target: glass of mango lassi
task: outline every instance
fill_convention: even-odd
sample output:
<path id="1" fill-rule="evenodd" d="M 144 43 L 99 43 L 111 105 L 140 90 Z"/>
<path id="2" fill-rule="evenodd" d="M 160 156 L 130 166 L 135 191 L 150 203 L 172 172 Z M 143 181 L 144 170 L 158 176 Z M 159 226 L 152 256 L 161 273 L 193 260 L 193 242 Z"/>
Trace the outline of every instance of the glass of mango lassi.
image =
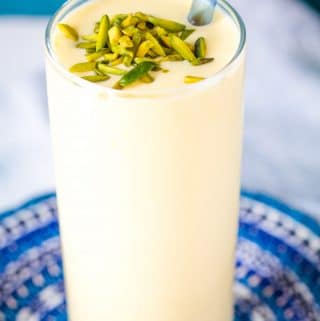
<path id="1" fill-rule="evenodd" d="M 219 0 L 212 23 L 199 27 L 191 25 L 186 21 L 191 2 L 184 0 L 157 1 L 153 0 L 74 0 L 66 3 L 49 22 L 46 37 L 46 63 L 48 96 L 54 155 L 59 216 L 68 311 L 70 321 L 232 321 L 233 315 L 232 284 L 237 231 L 243 108 L 243 84 L 245 53 L 245 30 L 242 20 L 233 8 L 223 0 Z"/>

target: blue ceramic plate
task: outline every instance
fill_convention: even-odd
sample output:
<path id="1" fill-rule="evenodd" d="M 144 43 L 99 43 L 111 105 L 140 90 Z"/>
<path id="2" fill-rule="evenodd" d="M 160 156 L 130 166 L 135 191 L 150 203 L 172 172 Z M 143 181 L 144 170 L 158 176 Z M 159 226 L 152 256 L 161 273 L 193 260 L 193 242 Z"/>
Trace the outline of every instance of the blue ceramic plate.
<path id="1" fill-rule="evenodd" d="M 239 239 L 237 248 L 235 294 L 235 320 L 244 321 L 320 321 L 320 226 L 306 215 L 293 210 L 278 202 L 264 196 L 247 193 L 243 193 L 241 201 Z M 56 199 L 54 193 L 35 199 L 16 209 L 0 215 L 0 321 L 58 321 L 67 320 L 65 309 L 58 228 L 56 216 Z"/>

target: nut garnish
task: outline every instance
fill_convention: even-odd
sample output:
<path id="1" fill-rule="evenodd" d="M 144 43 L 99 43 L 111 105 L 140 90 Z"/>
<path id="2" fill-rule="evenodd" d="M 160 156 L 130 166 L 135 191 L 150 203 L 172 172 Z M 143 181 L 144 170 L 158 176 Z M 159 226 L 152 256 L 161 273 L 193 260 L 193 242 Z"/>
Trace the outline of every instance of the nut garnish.
<path id="1" fill-rule="evenodd" d="M 77 32 L 74 28 L 67 24 L 61 23 L 58 25 L 59 30 L 68 38 L 72 40 L 77 41 L 79 37 Z"/>
<path id="2" fill-rule="evenodd" d="M 156 72 L 169 72 L 161 67 L 161 62 L 170 62 L 187 61 L 194 66 L 212 62 L 215 59 L 206 57 L 206 42 L 204 37 L 199 37 L 195 43 L 185 41 L 195 30 L 186 28 L 184 24 L 174 21 L 139 12 L 127 14 L 118 14 L 110 18 L 107 14 L 103 15 L 100 20 L 94 24 L 92 34 L 83 35 L 79 36 L 76 30 L 67 24 L 62 23 L 57 25 L 67 38 L 78 42 L 74 45 L 84 52 L 84 57 L 88 62 L 81 62 L 71 66 L 69 70 L 74 73 L 90 72 L 90 74 L 82 76 L 83 79 L 93 82 L 107 81 L 112 75 L 122 77 L 114 84 L 113 89 L 122 89 L 136 82 L 150 83 L 154 81 Z M 201 77 L 186 76 L 184 82 L 190 84 L 205 79 Z M 124 66 L 119 68 L 118 64 Z"/>

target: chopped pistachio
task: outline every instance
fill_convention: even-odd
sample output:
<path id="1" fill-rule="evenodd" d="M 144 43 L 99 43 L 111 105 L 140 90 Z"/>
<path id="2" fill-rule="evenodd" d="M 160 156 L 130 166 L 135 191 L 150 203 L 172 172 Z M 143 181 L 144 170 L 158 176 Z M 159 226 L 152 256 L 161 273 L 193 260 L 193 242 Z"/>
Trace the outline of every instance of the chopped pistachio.
<path id="1" fill-rule="evenodd" d="M 215 60 L 213 59 L 215 58 L 197 58 L 196 61 L 195 61 L 191 64 L 198 66 L 196 65 L 201 65 L 209 63 Z"/>
<path id="2" fill-rule="evenodd" d="M 133 60 L 133 57 L 131 56 L 124 56 L 123 60 L 123 64 L 128 67 L 132 64 Z"/>
<path id="3" fill-rule="evenodd" d="M 164 47 L 164 52 L 165 50 L 166 55 L 171 55 L 175 53 L 173 49 L 171 48 Z"/>
<path id="4" fill-rule="evenodd" d="M 203 37 L 201 37 L 197 39 L 194 46 L 195 48 L 195 54 L 197 58 L 204 58 L 206 55 L 207 48 L 205 38 Z"/>
<path id="5" fill-rule="evenodd" d="M 94 70 L 95 74 L 98 75 L 105 75 L 96 67 Z"/>
<path id="6" fill-rule="evenodd" d="M 121 37 L 120 38 L 118 42 L 121 47 L 126 48 L 130 48 L 134 47 L 134 43 L 132 41 L 129 36 L 125 35 Z"/>
<path id="7" fill-rule="evenodd" d="M 170 54 L 172 55 L 168 55 L 160 60 L 162 61 L 160 62 L 169 61 L 183 61 L 184 59 L 181 55 L 177 54 Z"/>
<path id="8" fill-rule="evenodd" d="M 186 29 L 186 25 L 170 20 L 164 19 L 140 12 L 128 14 L 120 14 L 113 16 L 110 22 L 108 15 L 104 15 L 94 26 L 94 33 L 80 36 L 83 41 L 76 44 L 77 48 L 85 49 L 85 56 L 89 62 L 83 62 L 73 65 L 70 69 L 71 72 L 86 72 L 91 71 L 96 74 L 84 76 L 81 78 L 94 82 L 103 81 L 107 79 L 112 75 L 122 76 L 120 81 L 115 84 L 112 88 L 121 89 L 138 80 L 147 83 L 154 81 L 154 78 L 150 75 L 149 71 L 160 71 L 165 73 L 170 71 L 161 67 L 160 63 L 168 61 L 180 61 L 187 60 L 194 66 L 201 65 L 213 61 L 213 58 L 206 58 L 206 44 L 204 38 L 200 37 L 194 44 L 189 43 L 185 41 L 194 31 L 194 29 Z M 60 24 L 59 27 L 69 38 L 75 40 L 79 37 L 75 30 L 68 25 Z M 190 83 L 202 80 L 202 77 L 186 76 L 185 82 Z M 128 71 L 114 66 L 121 65 L 128 67 L 135 65 L 132 69 Z"/>
<path id="9" fill-rule="evenodd" d="M 109 62 L 117 59 L 119 55 L 116 53 L 108 53 L 104 55 L 104 59 Z"/>
<path id="10" fill-rule="evenodd" d="M 79 37 L 78 34 L 78 33 L 74 28 L 67 24 L 61 23 L 60 24 L 59 22 L 58 27 L 63 34 L 68 38 L 72 40 L 77 41 Z"/>
<path id="11" fill-rule="evenodd" d="M 183 31 L 186 27 L 183 24 L 170 20 L 158 18 L 150 15 L 148 17 L 148 22 L 152 23 L 153 25 L 162 27 L 163 28 L 168 31 L 173 32 L 179 32 Z"/>
<path id="12" fill-rule="evenodd" d="M 89 61 L 93 61 L 98 59 L 102 57 L 110 51 L 107 49 L 103 49 L 101 50 L 100 51 L 87 54 L 86 55 L 87 60 Z"/>
<path id="13" fill-rule="evenodd" d="M 96 22 L 95 24 L 94 31 L 96 33 L 98 33 L 100 28 L 100 22 Z"/>
<path id="14" fill-rule="evenodd" d="M 124 58 L 122 57 L 124 56 L 122 56 L 118 57 L 118 58 L 114 60 L 109 63 L 109 66 L 117 66 L 123 63 Z"/>
<path id="15" fill-rule="evenodd" d="M 194 45 L 191 43 L 185 42 L 185 43 L 190 49 L 194 54 L 195 49 Z"/>
<path id="16" fill-rule="evenodd" d="M 206 79 L 203 77 L 199 77 L 193 76 L 187 75 L 189 76 L 185 76 L 184 81 L 184 83 L 189 84 L 195 83 Z"/>
<path id="17" fill-rule="evenodd" d="M 186 40 L 195 30 L 196 29 L 187 29 L 183 30 L 180 36 L 180 37 L 182 40 Z"/>
<path id="18" fill-rule="evenodd" d="M 185 59 L 189 61 L 189 62 L 193 64 L 194 63 L 198 60 L 197 59 L 187 44 L 182 40 L 178 37 L 172 34 L 171 33 L 170 38 L 171 45 L 175 51 Z"/>
<path id="19" fill-rule="evenodd" d="M 78 63 L 71 66 L 69 70 L 74 73 L 79 72 L 84 72 L 93 71 L 95 69 L 96 65 L 96 63 L 94 62 L 85 62 L 81 63 Z"/>
<path id="20" fill-rule="evenodd" d="M 100 21 L 100 26 L 97 38 L 96 45 L 96 51 L 98 51 L 104 48 L 105 48 L 108 43 L 108 32 L 110 28 L 110 21 L 108 15 L 103 15 Z"/>
<path id="21" fill-rule="evenodd" d="M 108 74 L 117 75 L 123 75 L 127 72 L 126 71 L 115 67 L 109 66 L 103 63 L 98 63 L 97 68 L 98 66 L 98 70 L 100 70 L 103 74 L 108 75 Z"/>
<path id="22" fill-rule="evenodd" d="M 155 34 L 159 37 L 164 36 L 168 35 L 167 34 L 167 31 L 163 28 L 159 26 L 155 26 L 154 29 Z"/>
<path id="23" fill-rule="evenodd" d="M 125 28 L 129 26 L 134 26 L 139 22 L 139 18 L 135 16 L 131 15 L 129 15 L 122 21 L 121 26 L 121 27 Z"/>
<path id="24" fill-rule="evenodd" d="M 150 41 L 153 45 L 152 49 L 157 55 L 162 56 L 166 56 L 166 54 L 160 43 L 158 41 L 150 32 L 146 32 L 145 34 L 145 38 Z"/>
<path id="25" fill-rule="evenodd" d="M 113 17 L 112 18 L 111 23 L 112 25 L 116 25 L 120 27 L 122 22 L 128 15 L 126 14 L 118 14 Z"/>
<path id="26" fill-rule="evenodd" d="M 122 35 L 121 31 L 119 27 L 115 25 L 116 26 L 111 27 L 108 32 L 109 39 L 111 46 L 117 44 Z"/>
<path id="27" fill-rule="evenodd" d="M 132 40 L 134 45 L 133 49 L 134 55 L 135 57 L 138 49 L 138 48 L 142 41 L 143 37 L 143 35 L 139 32 L 135 34 L 134 34 L 132 38 Z"/>
<path id="28" fill-rule="evenodd" d="M 142 57 L 144 58 L 139 57 L 135 57 L 137 58 L 134 58 L 134 62 L 137 64 L 139 64 L 146 61 L 151 62 L 157 63 L 155 62 L 157 62 L 154 58 L 150 58 Z"/>
<path id="29" fill-rule="evenodd" d="M 77 48 L 86 49 L 96 49 L 96 42 L 81 42 L 76 45 Z"/>
<path id="30" fill-rule="evenodd" d="M 96 51 L 96 49 L 94 48 L 86 48 L 85 50 L 87 55 L 88 54 L 95 53 Z"/>
<path id="31" fill-rule="evenodd" d="M 140 32 L 138 28 L 137 30 L 137 28 L 133 26 L 130 26 L 124 29 L 122 29 L 122 33 L 130 37 L 131 37 L 135 34 L 139 32 Z"/>
<path id="32" fill-rule="evenodd" d="M 168 36 L 162 35 L 161 34 L 160 38 L 163 44 L 168 48 L 172 48 L 171 45 L 170 38 Z"/>
<path id="33" fill-rule="evenodd" d="M 148 52 L 152 47 L 153 49 L 153 44 L 150 40 L 146 40 L 142 42 L 138 48 L 137 53 L 136 51 L 136 56 L 139 57 L 145 57 Z"/>
<path id="34" fill-rule="evenodd" d="M 142 31 L 147 31 L 148 29 L 145 21 L 141 21 L 143 22 L 139 22 L 137 25 L 137 28 L 141 30 Z"/>
<path id="35" fill-rule="evenodd" d="M 151 71 L 156 65 L 155 63 L 146 61 L 139 64 L 132 69 L 124 75 L 123 75 L 119 81 L 119 83 L 121 87 L 125 87 L 135 82 L 140 79 Z"/>
<path id="36" fill-rule="evenodd" d="M 150 56 L 151 58 L 155 58 L 159 55 L 153 51 L 153 48 L 148 51 L 148 56 Z"/>
<path id="37" fill-rule="evenodd" d="M 112 86 L 113 89 L 120 90 L 124 88 L 121 86 L 119 81 L 118 81 Z"/>
<path id="38" fill-rule="evenodd" d="M 136 12 L 135 15 L 137 17 L 141 20 L 145 22 L 148 21 L 148 16 L 145 14 L 141 12 Z"/>
<path id="39" fill-rule="evenodd" d="M 91 82 L 98 82 L 105 81 L 111 78 L 109 77 L 111 76 L 105 75 L 87 75 L 89 76 L 85 76 L 81 77 L 81 78 Z"/>
<path id="40" fill-rule="evenodd" d="M 97 38 L 97 34 L 95 32 L 94 34 L 86 35 L 81 36 L 82 39 L 86 41 L 92 42 L 96 42 Z"/>
<path id="41" fill-rule="evenodd" d="M 133 56 L 133 51 L 130 50 L 123 47 L 119 45 L 114 45 L 110 48 L 113 50 L 111 51 L 120 55 L 124 55 Z"/>
<path id="42" fill-rule="evenodd" d="M 154 80 L 154 78 L 148 73 L 146 74 L 139 79 L 144 83 L 152 83 Z"/>

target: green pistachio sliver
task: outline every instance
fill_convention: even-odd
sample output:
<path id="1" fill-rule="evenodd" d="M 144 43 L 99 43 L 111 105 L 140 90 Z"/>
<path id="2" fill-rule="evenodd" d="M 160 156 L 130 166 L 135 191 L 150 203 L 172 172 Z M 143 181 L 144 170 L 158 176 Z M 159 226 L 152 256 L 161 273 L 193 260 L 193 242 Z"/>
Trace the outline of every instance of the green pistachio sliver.
<path id="1" fill-rule="evenodd" d="M 148 22 L 152 23 L 153 25 L 161 27 L 170 32 L 179 32 L 183 31 L 186 27 L 186 26 L 182 24 L 171 20 L 163 19 L 153 16 L 149 15 L 148 18 Z"/>
<path id="2" fill-rule="evenodd" d="M 189 76 L 185 76 L 184 79 L 184 83 L 189 84 L 196 83 L 200 81 L 207 79 L 203 77 L 192 76 L 188 75 Z"/>
<path id="3" fill-rule="evenodd" d="M 139 18 L 135 16 L 131 15 L 129 15 L 122 21 L 121 26 L 123 28 L 125 28 L 129 26 L 134 26 L 139 22 Z"/>
<path id="4" fill-rule="evenodd" d="M 98 59 L 102 57 L 110 51 L 107 49 L 103 49 L 101 50 L 100 51 L 87 54 L 86 55 L 87 60 L 89 61 L 93 61 Z"/>
<path id="5" fill-rule="evenodd" d="M 149 62 L 157 63 L 157 62 L 154 58 L 140 57 L 136 57 L 135 59 L 134 57 L 134 61 L 136 64 L 140 64 L 140 63 L 148 61 Z"/>
<path id="6" fill-rule="evenodd" d="M 172 48 L 171 45 L 170 38 L 168 36 L 162 35 L 161 34 L 160 38 L 163 44 L 168 48 Z"/>
<path id="7" fill-rule="evenodd" d="M 166 54 L 160 43 L 158 41 L 150 32 L 146 32 L 145 34 L 145 38 L 150 41 L 153 45 L 153 47 L 152 49 L 157 55 L 162 56 L 166 56 Z"/>
<path id="8" fill-rule="evenodd" d="M 126 74 L 126 71 L 115 67 L 109 66 L 103 63 L 98 63 L 98 70 L 100 70 L 103 74 L 108 75 L 108 74 L 117 75 L 122 75 Z"/>
<path id="9" fill-rule="evenodd" d="M 143 22 L 139 22 L 137 25 L 137 28 L 141 30 L 142 31 L 147 31 L 148 29 L 145 21 L 141 21 Z"/>
<path id="10" fill-rule="evenodd" d="M 97 67 L 94 69 L 95 74 L 98 75 L 105 76 Z"/>
<path id="11" fill-rule="evenodd" d="M 152 57 L 150 58 L 154 58 L 158 57 L 158 54 L 153 51 L 153 48 L 149 50 L 147 54 L 147 56 Z"/>
<path id="12" fill-rule="evenodd" d="M 96 63 L 94 62 L 82 62 L 84 63 L 79 63 L 75 64 L 69 68 L 69 71 L 73 73 L 80 72 L 84 72 L 93 71 L 95 69 L 96 65 Z"/>
<path id="13" fill-rule="evenodd" d="M 207 49 L 206 42 L 204 37 L 201 37 L 197 39 L 194 46 L 195 50 L 195 54 L 197 58 L 204 58 L 206 55 Z"/>
<path id="14" fill-rule="evenodd" d="M 185 59 L 189 61 L 189 62 L 193 64 L 194 63 L 198 60 L 197 59 L 187 44 L 182 40 L 178 37 L 172 34 L 168 37 L 170 37 L 170 40 L 172 48 L 180 55 Z"/>
<path id="15" fill-rule="evenodd" d="M 214 61 L 214 58 L 197 58 L 196 61 L 192 62 L 192 64 L 196 66 L 206 64 L 211 62 Z"/>
<path id="16" fill-rule="evenodd" d="M 154 78 L 148 73 L 146 74 L 139 79 L 144 83 L 152 83 L 154 80 Z"/>
<path id="17" fill-rule="evenodd" d="M 148 16 L 145 14 L 141 12 L 136 12 L 134 16 L 145 22 L 148 21 Z"/>
<path id="18" fill-rule="evenodd" d="M 96 33 L 98 33 L 100 28 L 100 22 L 96 22 L 95 24 L 94 31 Z"/>
<path id="19" fill-rule="evenodd" d="M 112 86 L 113 89 L 120 90 L 124 88 L 121 86 L 119 81 L 118 81 Z"/>
<path id="20" fill-rule="evenodd" d="M 114 45 L 118 44 L 118 42 L 122 35 L 121 31 L 119 27 L 115 25 L 116 26 L 111 27 L 108 32 L 109 39 L 111 46 Z"/>
<path id="21" fill-rule="evenodd" d="M 111 76 L 105 75 L 90 75 L 81 77 L 82 79 L 92 82 L 100 82 L 105 81 L 111 78 L 109 77 Z"/>
<path id="22" fill-rule="evenodd" d="M 132 65 L 133 59 L 133 57 L 131 56 L 124 56 L 123 59 L 123 64 L 128 67 Z"/>
<path id="23" fill-rule="evenodd" d="M 104 59 L 108 62 L 109 62 L 113 61 L 117 59 L 119 55 L 116 53 L 108 53 L 104 55 Z"/>
<path id="24" fill-rule="evenodd" d="M 166 53 L 166 55 L 173 55 L 175 53 L 173 49 L 172 48 L 168 48 L 164 47 L 164 49 Z"/>
<path id="25" fill-rule="evenodd" d="M 125 87 L 135 82 L 140 79 L 151 71 L 156 65 L 155 63 L 146 61 L 139 64 L 132 69 L 124 75 L 123 75 L 119 81 L 119 83 L 121 87 Z"/>
<path id="26" fill-rule="evenodd" d="M 111 20 L 111 25 L 114 25 L 121 26 L 122 21 L 129 15 L 125 14 L 118 14 L 114 16 L 113 16 Z"/>
<path id="27" fill-rule="evenodd" d="M 146 40 L 142 42 L 138 48 L 136 54 L 137 57 L 145 57 L 148 52 L 152 47 L 153 49 L 153 44 L 150 40 Z"/>
<path id="28" fill-rule="evenodd" d="M 77 48 L 86 49 L 96 49 L 96 42 L 81 42 L 76 45 Z"/>
<path id="29" fill-rule="evenodd" d="M 134 56 L 135 58 L 138 49 L 143 39 L 143 34 L 142 36 L 141 32 L 137 32 L 137 33 L 133 35 L 132 40 L 134 45 L 133 50 Z"/>
<path id="30" fill-rule="evenodd" d="M 154 29 L 154 30 L 158 37 L 165 36 L 167 35 L 167 31 L 163 28 L 159 26 L 155 26 Z"/>
<path id="31" fill-rule="evenodd" d="M 190 49 L 194 54 L 195 49 L 194 45 L 190 43 L 186 42 L 185 43 Z"/>
<path id="32" fill-rule="evenodd" d="M 135 34 L 139 32 L 140 32 L 139 29 L 133 26 L 130 26 L 124 29 L 122 29 L 122 33 L 126 35 L 131 37 Z"/>
<path id="33" fill-rule="evenodd" d="M 86 41 L 92 42 L 96 42 L 97 38 L 97 34 L 95 32 L 94 34 L 86 35 L 82 35 L 81 38 Z"/>
<path id="34" fill-rule="evenodd" d="M 97 38 L 96 45 L 96 51 L 98 51 L 104 48 L 108 43 L 108 33 L 110 26 L 110 21 L 108 15 L 103 15 L 100 21 L 100 26 Z"/>
<path id="35" fill-rule="evenodd" d="M 112 52 L 115 53 L 119 54 L 120 55 L 125 55 L 134 57 L 133 56 L 133 51 L 130 50 L 126 48 L 124 48 L 119 45 L 113 45 L 111 48 Z"/>
<path id="36" fill-rule="evenodd" d="M 67 24 L 61 23 L 58 25 L 59 30 L 68 38 L 72 40 L 77 41 L 79 37 L 78 34 L 78 33 L 74 28 Z"/>
<path id="37" fill-rule="evenodd" d="M 95 53 L 96 51 L 96 49 L 94 48 L 86 48 L 85 50 L 87 55 L 88 54 Z"/>
<path id="38" fill-rule="evenodd" d="M 132 41 L 129 36 L 125 35 L 123 36 L 121 36 L 118 42 L 119 42 L 119 45 L 124 48 L 130 48 L 134 47 L 134 43 Z"/>
<path id="39" fill-rule="evenodd" d="M 160 60 L 162 61 L 160 62 L 169 61 L 183 61 L 184 59 L 181 55 L 177 54 L 170 54 L 172 55 L 168 55 Z"/>
<path id="40" fill-rule="evenodd" d="M 180 37 L 182 40 L 186 40 L 195 30 L 196 29 L 187 29 L 183 30 L 180 36 Z"/>
<path id="41" fill-rule="evenodd" d="M 109 63 L 109 66 L 114 67 L 112 66 L 117 66 L 123 63 L 124 58 L 125 57 L 121 56 L 120 57 L 114 60 Z"/>

